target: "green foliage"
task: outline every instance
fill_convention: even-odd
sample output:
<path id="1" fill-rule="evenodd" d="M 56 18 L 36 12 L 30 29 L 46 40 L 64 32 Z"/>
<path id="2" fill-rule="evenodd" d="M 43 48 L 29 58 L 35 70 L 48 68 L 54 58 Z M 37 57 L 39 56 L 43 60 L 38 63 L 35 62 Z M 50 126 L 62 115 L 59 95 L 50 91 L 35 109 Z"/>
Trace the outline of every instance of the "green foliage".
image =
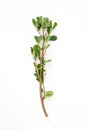
<path id="1" fill-rule="evenodd" d="M 53 96 L 53 91 L 46 91 L 45 93 L 45 97 L 43 98 L 47 98 Z"/>
<path id="2" fill-rule="evenodd" d="M 36 62 L 33 62 L 34 67 L 36 68 L 37 67 Z"/>
<path id="3" fill-rule="evenodd" d="M 42 39 L 42 37 L 40 36 L 34 36 L 35 39 L 37 43 L 40 43 Z"/>
<path id="4" fill-rule="evenodd" d="M 34 48 L 30 47 L 31 51 L 32 56 L 33 54 L 33 49 Z"/>
<path id="5" fill-rule="evenodd" d="M 57 36 L 53 35 L 49 37 L 50 42 L 51 41 L 53 41 L 57 40 Z"/>
<path id="6" fill-rule="evenodd" d="M 47 30 L 48 34 L 50 34 L 52 30 L 52 20 L 50 20 L 48 26 L 47 25 Z"/>
<path id="7" fill-rule="evenodd" d="M 44 49 L 46 49 L 50 47 L 50 44 L 46 44 L 48 45 L 44 46 Z"/>
<path id="8" fill-rule="evenodd" d="M 55 29 L 57 25 L 56 21 L 53 25 L 52 29 Z"/>
<path id="9" fill-rule="evenodd" d="M 33 25 L 38 29 L 36 30 L 40 30 L 41 26 L 41 22 L 37 16 L 37 21 L 34 19 L 32 19 L 32 21 Z"/>
<path id="10" fill-rule="evenodd" d="M 34 44 L 34 46 L 29 49 L 31 49 L 31 53 L 33 56 L 33 57 L 35 60 L 40 57 L 40 46 L 36 44 L 35 46 Z"/>
<path id="11" fill-rule="evenodd" d="M 32 19 L 32 22 L 36 29 L 38 33 L 38 36 L 34 36 L 34 38 L 36 43 L 33 47 L 29 48 L 31 49 L 31 53 L 33 56 L 34 60 L 33 64 L 35 69 L 34 75 L 37 81 L 40 82 L 41 80 L 41 84 L 44 85 L 44 78 L 46 74 L 46 70 L 45 69 L 46 63 L 51 62 L 51 60 L 50 59 L 46 60 L 45 59 L 45 54 L 47 50 L 50 46 L 49 42 L 52 41 L 53 41 L 57 40 L 57 36 L 55 35 L 51 35 L 52 30 L 54 30 L 57 26 L 57 22 L 54 22 L 53 24 L 52 20 L 48 19 L 50 18 L 39 16 L 41 17 L 36 17 L 36 19 Z M 42 88 L 43 91 L 41 92 L 44 93 L 44 98 L 45 98 L 49 97 L 53 95 L 53 91 L 44 91 L 46 90 Z"/>
<path id="12" fill-rule="evenodd" d="M 36 22 L 35 19 L 32 19 L 32 22 L 34 26 L 36 26 Z"/>
<path id="13" fill-rule="evenodd" d="M 48 19 L 50 18 L 44 17 L 44 19 L 41 15 L 40 17 L 36 17 L 36 19 L 32 19 L 32 22 L 34 26 L 35 26 L 38 31 L 41 29 L 46 30 L 47 30 L 47 33 L 50 34 L 52 30 L 56 28 L 57 24 L 56 22 L 54 23 L 51 22 L 53 21 Z"/>
<path id="14" fill-rule="evenodd" d="M 49 59 L 44 61 L 45 63 L 53 61 Z"/>
<path id="15" fill-rule="evenodd" d="M 40 64 L 36 64 L 36 62 L 34 62 L 35 71 L 34 76 L 35 76 L 37 81 L 40 81 Z"/>

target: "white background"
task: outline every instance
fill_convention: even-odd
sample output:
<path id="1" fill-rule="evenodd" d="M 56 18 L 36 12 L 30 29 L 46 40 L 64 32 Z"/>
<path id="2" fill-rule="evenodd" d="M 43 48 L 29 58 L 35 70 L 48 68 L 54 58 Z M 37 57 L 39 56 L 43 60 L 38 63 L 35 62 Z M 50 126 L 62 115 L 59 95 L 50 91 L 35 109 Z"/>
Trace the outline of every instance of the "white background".
<path id="1" fill-rule="evenodd" d="M 87 130 L 87 0 L 46 0 L 40 1 L 42 0 L 0 0 L 0 130 L 61 130 Z M 52 62 L 48 64 L 47 68 L 48 72 L 46 77 L 46 81 L 45 85 L 47 90 L 50 89 L 54 91 L 54 96 L 45 102 L 46 108 L 50 117 L 48 118 L 45 117 L 42 110 L 39 95 L 39 90 L 38 83 L 35 79 L 33 75 L 34 69 L 32 64 L 33 60 L 30 52 L 30 48 L 34 43 L 33 36 L 37 34 L 35 29 L 32 24 L 32 18 L 40 15 L 49 17 L 51 19 L 58 22 L 58 26 L 54 33 L 58 36 L 58 40 L 56 42 L 52 43 L 47 55 L 48 57 L 52 59 Z"/>

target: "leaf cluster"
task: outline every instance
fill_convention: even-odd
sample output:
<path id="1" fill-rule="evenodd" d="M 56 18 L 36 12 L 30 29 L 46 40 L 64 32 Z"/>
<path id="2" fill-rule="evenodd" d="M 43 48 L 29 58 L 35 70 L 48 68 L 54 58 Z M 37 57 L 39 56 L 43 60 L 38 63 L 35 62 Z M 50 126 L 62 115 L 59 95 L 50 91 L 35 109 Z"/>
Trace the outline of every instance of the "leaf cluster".
<path id="1" fill-rule="evenodd" d="M 42 79 L 42 84 L 44 84 L 44 78 L 46 74 L 46 68 L 45 70 L 46 63 L 51 62 L 51 60 L 49 59 L 45 59 L 45 55 L 46 51 L 50 46 L 49 41 L 53 41 L 57 40 L 57 36 L 55 35 L 51 35 L 52 30 L 54 30 L 56 28 L 57 24 L 57 22 L 54 22 L 53 24 L 52 20 L 48 19 L 50 18 L 39 16 L 41 17 L 36 17 L 36 19 L 32 19 L 32 22 L 35 27 L 36 28 L 39 35 L 37 37 L 35 34 L 34 38 L 36 42 L 36 43 L 33 47 L 29 48 L 31 49 L 31 53 L 33 56 L 34 61 L 33 63 L 35 70 L 34 75 L 37 81 L 40 82 L 40 78 Z M 45 93 L 44 98 L 45 98 L 49 97 L 53 95 L 53 92 L 51 91 L 47 91 L 43 90 L 43 93 Z M 40 77 L 40 72 L 41 70 L 42 72 L 42 77 Z M 41 57 L 42 59 L 42 66 L 40 63 Z M 41 55 L 42 57 L 42 52 L 44 52 L 44 54 L 42 58 Z M 43 47 L 43 43 L 44 41 L 44 45 Z"/>
<path id="2" fill-rule="evenodd" d="M 54 30 L 56 28 L 57 24 L 57 22 L 54 22 L 53 24 L 52 20 L 49 20 L 49 18 L 40 16 L 41 17 L 36 17 L 36 19 L 32 19 L 32 22 L 35 27 L 36 27 L 37 31 L 44 30 L 45 30 L 45 33 L 44 38 L 46 42 L 50 41 L 54 41 L 57 40 L 57 36 L 53 35 L 50 35 L 53 29 Z M 34 36 L 35 39 L 37 43 L 41 43 L 39 42 L 43 39 L 42 38 L 41 36 Z"/>
<path id="3" fill-rule="evenodd" d="M 44 19 L 41 15 L 40 17 L 36 17 L 36 19 L 32 19 L 32 20 L 33 25 L 37 28 L 37 30 L 43 29 L 43 30 L 47 29 L 48 34 L 49 33 L 54 29 L 55 29 L 56 25 L 57 27 L 57 22 L 53 23 L 51 22 L 53 21 L 48 19 L 50 18 L 44 17 Z"/>
<path id="4" fill-rule="evenodd" d="M 31 46 L 31 52 L 35 61 L 36 61 L 37 58 L 40 58 L 40 46 L 36 44 L 36 46 L 35 44 L 32 48 Z"/>

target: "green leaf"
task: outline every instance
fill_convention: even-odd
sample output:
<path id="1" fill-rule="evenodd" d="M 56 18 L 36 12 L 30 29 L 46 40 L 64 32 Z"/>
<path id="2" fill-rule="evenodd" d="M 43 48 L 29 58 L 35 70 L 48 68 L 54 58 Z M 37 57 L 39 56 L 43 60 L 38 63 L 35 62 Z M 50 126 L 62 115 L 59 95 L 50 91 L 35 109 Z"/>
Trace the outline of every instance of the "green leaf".
<path id="1" fill-rule="evenodd" d="M 43 47 L 46 49 L 50 47 L 50 44 L 47 45 Z"/>
<path id="2" fill-rule="evenodd" d="M 47 27 L 49 23 L 49 19 L 46 17 L 44 17 L 43 20 L 43 24 Z"/>
<path id="3" fill-rule="evenodd" d="M 49 40 L 49 36 L 45 35 L 47 36 L 44 37 L 46 42 L 50 41 Z"/>
<path id="4" fill-rule="evenodd" d="M 37 43 L 40 43 L 42 39 L 42 37 L 40 36 L 34 36 L 35 39 Z"/>
<path id="5" fill-rule="evenodd" d="M 50 34 L 52 30 L 52 20 L 50 20 L 48 26 L 47 25 L 47 30 L 48 34 Z"/>
<path id="6" fill-rule="evenodd" d="M 39 31 L 41 27 L 41 23 L 37 22 L 36 23 L 36 27 L 38 31 Z"/>
<path id="7" fill-rule="evenodd" d="M 38 76 L 36 79 L 39 83 L 40 80 Z"/>
<path id="8" fill-rule="evenodd" d="M 36 73 L 33 74 L 35 75 L 33 76 L 38 77 L 38 74 Z"/>
<path id="9" fill-rule="evenodd" d="M 32 56 L 33 54 L 33 49 L 34 48 L 30 47 L 31 51 Z"/>
<path id="10" fill-rule="evenodd" d="M 46 91 L 45 93 L 45 97 L 43 98 L 47 98 L 53 96 L 53 91 Z"/>
<path id="11" fill-rule="evenodd" d="M 38 23 L 41 23 L 42 21 L 42 16 L 38 17 L 36 17 Z"/>
<path id="12" fill-rule="evenodd" d="M 35 76 L 37 81 L 39 81 L 39 75 L 36 73 L 34 73 L 34 77 Z"/>
<path id="13" fill-rule="evenodd" d="M 55 35 L 53 35 L 49 37 L 50 42 L 51 41 L 53 41 L 57 40 L 57 36 Z"/>
<path id="14" fill-rule="evenodd" d="M 39 17 L 37 17 L 37 22 L 35 19 L 32 19 L 32 21 L 33 25 L 38 29 L 36 30 L 40 30 L 41 26 L 41 24 L 40 20 L 38 20 Z"/>
<path id="15" fill-rule="evenodd" d="M 49 35 L 52 30 L 52 28 L 51 27 L 47 27 L 47 31 Z"/>
<path id="16" fill-rule="evenodd" d="M 32 22 L 34 26 L 36 26 L 36 22 L 35 19 L 32 19 Z"/>
<path id="17" fill-rule="evenodd" d="M 52 28 L 53 29 L 55 29 L 57 25 L 57 22 L 55 22 Z"/>
<path id="18" fill-rule="evenodd" d="M 44 17 L 42 21 L 42 25 L 41 23 L 42 27 L 43 30 L 46 29 L 49 23 L 49 19 L 46 17 Z"/>
<path id="19" fill-rule="evenodd" d="M 40 46 L 38 45 L 34 45 L 33 49 L 35 52 L 39 52 L 40 50 Z"/>
<path id="20" fill-rule="evenodd" d="M 48 60 L 44 60 L 42 61 L 43 65 L 46 65 L 44 64 L 52 61 L 53 60 L 49 59 Z"/>
<path id="21" fill-rule="evenodd" d="M 49 59 L 44 61 L 45 63 L 53 61 Z"/>
<path id="22" fill-rule="evenodd" d="M 40 46 L 38 45 L 34 45 L 33 50 L 33 54 L 35 61 L 38 56 L 39 59 L 40 55 Z"/>
<path id="23" fill-rule="evenodd" d="M 49 43 L 46 47 L 46 49 L 50 47 L 50 45 Z"/>
<path id="24" fill-rule="evenodd" d="M 36 62 L 33 62 L 34 67 L 37 67 Z"/>

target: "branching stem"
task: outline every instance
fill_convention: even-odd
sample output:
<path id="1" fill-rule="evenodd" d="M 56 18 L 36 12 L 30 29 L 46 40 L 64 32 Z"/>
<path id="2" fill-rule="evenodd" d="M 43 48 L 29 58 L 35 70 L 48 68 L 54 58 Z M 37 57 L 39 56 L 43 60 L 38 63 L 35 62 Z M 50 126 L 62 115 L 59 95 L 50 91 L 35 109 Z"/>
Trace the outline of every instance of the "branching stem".
<path id="1" fill-rule="evenodd" d="M 44 54 L 44 46 L 45 42 L 44 37 L 44 31 L 43 29 L 42 40 L 42 50 L 40 58 L 40 98 L 43 111 L 46 117 L 48 117 L 48 115 L 46 111 L 44 103 L 44 99 L 42 95 L 42 77 L 43 73 L 42 69 L 43 71 L 42 66 L 42 62 Z"/>
<path id="2" fill-rule="evenodd" d="M 57 36 L 55 35 L 51 35 L 52 30 L 54 30 L 57 25 L 57 22 L 54 22 L 53 24 L 52 20 L 48 19 L 50 18 L 40 16 L 38 17 L 35 18 L 37 19 L 32 19 L 32 22 L 36 29 L 39 35 L 40 36 L 36 36 L 35 34 L 34 38 L 36 42 L 36 44 L 32 47 L 30 47 L 31 51 L 31 53 L 33 56 L 34 61 L 33 66 L 34 64 L 35 70 L 34 75 L 36 79 L 39 83 L 39 90 L 41 103 L 43 111 L 46 117 L 48 117 L 47 111 L 46 111 L 44 103 L 45 99 L 52 96 L 53 95 L 53 91 L 47 90 L 49 91 L 45 90 L 44 82 L 44 78 L 46 73 L 45 67 L 46 63 L 52 61 L 48 59 L 49 60 L 45 60 L 45 56 L 47 49 L 50 45 L 49 43 L 48 45 L 48 42 L 57 40 Z"/>

